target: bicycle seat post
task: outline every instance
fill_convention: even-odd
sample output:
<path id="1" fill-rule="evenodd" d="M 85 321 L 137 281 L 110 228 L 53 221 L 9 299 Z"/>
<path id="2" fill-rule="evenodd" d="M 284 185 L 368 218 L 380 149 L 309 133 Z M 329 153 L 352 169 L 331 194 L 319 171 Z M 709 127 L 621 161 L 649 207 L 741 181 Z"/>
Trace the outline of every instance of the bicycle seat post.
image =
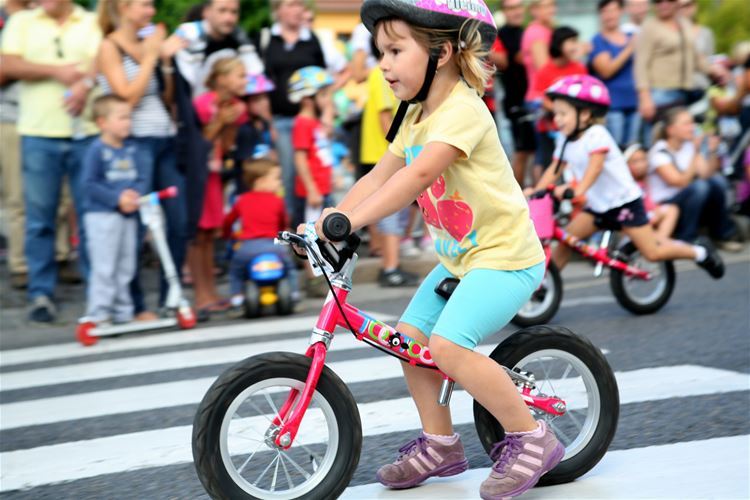
<path id="1" fill-rule="evenodd" d="M 453 390 L 455 384 L 454 380 L 453 380 L 446 376 L 444 376 L 439 395 L 438 400 L 438 404 L 445 407 L 449 405 L 450 400 Z"/>
<path id="2" fill-rule="evenodd" d="M 599 247 L 600 249 L 604 249 L 608 248 L 611 239 L 612 231 L 608 230 L 603 233 L 601 241 Z M 601 276 L 603 269 L 603 262 L 597 262 L 594 273 L 594 276 L 597 277 Z"/>

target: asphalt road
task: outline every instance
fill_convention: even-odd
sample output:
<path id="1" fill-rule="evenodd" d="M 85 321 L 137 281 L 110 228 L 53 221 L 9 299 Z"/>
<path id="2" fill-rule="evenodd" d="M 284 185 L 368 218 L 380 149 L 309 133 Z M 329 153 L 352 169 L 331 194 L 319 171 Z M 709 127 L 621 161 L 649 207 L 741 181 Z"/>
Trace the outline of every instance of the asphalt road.
<path id="1" fill-rule="evenodd" d="M 199 399 L 212 380 L 239 359 L 266 350 L 303 350 L 320 301 L 305 301 L 303 309 L 290 319 L 271 318 L 249 322 L 213 322 L 189 333 L 142 334 L 104 340 L 91 349 L 73 344 L 70 325 L 45 328 L 26 327 L 16 318 L 0 334 L 0 497 L 11 499 L 185 499 L 208 498 L 198 480 L 190 456 L 189 430 Z M 689 262 L 678 265 L 677 289 L 667 306 L 655 315 L 635 317 L 620 307 L 613 299 L 606 276 L 594 280 L 586 263 L 574 262 L 563 274 L 565 293 L 562 307 L 553 322 L 589 338 L 605 355 L 619 379 L 623 401 L 618 429 L 608 455 L 597 468 L 568 487 L 537 488 L 529 497 L 574 497 L 627 498 L 633 496 L 687 498 L 679 492 L 690 486 L 691 468 L 717 467 L 725 476 L 701 478 L 715 490 L 691 490 L 694 496 L 749 498 L 748 453 L 750 447 L 750 252 L 726 256 L 727 275 L 716 282 Z M 471 498 L 491 463 L 479 443 L 471 421 L 458 420 L 472 471 L 463 475 L 439 480 L 445 488 L 426 487 L 399 494 L 372 485 L 376 468 L 392 459 L 398 447 L 414 437 L 416 429 L 407 404 L 382 431 L 366 430 L 361 460 L 345 498 Z M 335 338 L 329 360 L 335 367 L 357 365 L 359 374 L 348 384 L 361 410 L 383 411 L 408 395 L 396 363 L 375 373 L 383 358 L 376 350 L 352 348 L 351 339 Z M 385 317 L 396 318 L 407 302 L 412 289 L 382 289 L 366 283 L 353 291 L 351 303 Z M 634 469 L 632 474 L 643 474 L 641 489 L 629 491 L 617 471 L 637 462 L 659 472 L 653 479 L 647 470 Z M 489 349 L 514 331 L 509 326 L 483 343 Z M 705 453 L 716 448 L 718 458 L 708 465 Z"/>

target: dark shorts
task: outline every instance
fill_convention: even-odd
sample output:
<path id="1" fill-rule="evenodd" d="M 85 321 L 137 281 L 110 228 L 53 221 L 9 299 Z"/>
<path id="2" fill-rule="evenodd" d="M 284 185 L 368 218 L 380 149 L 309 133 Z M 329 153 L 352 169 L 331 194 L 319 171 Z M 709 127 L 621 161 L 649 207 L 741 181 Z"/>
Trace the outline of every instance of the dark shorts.
<path id="1" fill-rule="evenodd" d="M 530 152 L 536 151 L 536 143 L 534 129 L 534 115 L 523 108 L 514 108 L 506 112 L 511 125 L 511 129 L 514 143 L 514 147 L 515 151 Z"/>
<path id="2" fill-rule="evenodd" d="M 625 227 L 640 227 L 649 224 L 649 220 L 644 206 L 642 198 L 640 198 L 602 213 L 595 212 L 587 208 L 585 211 L 593 215 L 595 225 L 600 229 L 617 231 Z"/>

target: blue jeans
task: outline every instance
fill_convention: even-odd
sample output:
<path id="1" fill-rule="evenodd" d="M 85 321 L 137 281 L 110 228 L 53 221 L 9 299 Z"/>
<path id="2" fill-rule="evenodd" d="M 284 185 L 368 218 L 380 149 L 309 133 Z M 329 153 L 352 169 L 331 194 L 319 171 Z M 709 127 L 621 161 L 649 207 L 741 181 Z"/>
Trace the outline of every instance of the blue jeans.
<path id="1" fill-rule="evenodd" d="M 608 112 L 606 119 L 606 127 L 612 135 L 618 145 L 624 147 L 638 141 L 638 135 L 641 125 L 641 118 L 636 108 L 629 110 L 612 110 Z"/>
<path id="2" fill-rule="evenodd" d="M 176 163 L 175 144 L 175 137 L 135 137 L 134 139 L 140 148 L 146 151 L 149 162 L 141 167 L 148 182 L 147 192 L 163 189 L 170 186 L 177 186 L 179 195 L 174 198 L 163 200 L 162 205 L 166 220 L 167 241 L 178 275 L 180 275 L 185 258 L 187 246 L 187 214 L 185 192 L 185 177 L 183 172 L 179 170 Z M 146 310 L 143 291 L 140 284 L 140 266 L 138 266 L 131 285 L 131 293 L 134 305 L 135 315 Z M 159 306 L 163 305 L 168 288 L 163 272 L 160 272 L 160 287 Z M 141 224 L 139 230 L 138 247 L 140 250 L 145 234 L 145 227 Z"/>
<path id="3" fill-rule="evenodd" d="M 67 175 L 70 186 L 78 223 L 79 239 L 79 266 L 82 276 L 87 280 L 89 267 L 86 246 L 85 230 L 82 222 L 83 208 L 82 164 L 87 149 L 94 137 L 77 140 L 31 136 L 21 136 L 23 190 L 26 213 L 25 234 L 25 255 L 28 262 L 28 296 L 30 300 L 42 295 L 52 298 L 57 281 L 57 267 L 55 259 L 55 225 L 63 179 Z"/>
<path id="4" fill-rule="evenodd" d="M 273 122 L 277 132 L 277 139 L 275 146 L 282 169 L 282 178 L 285 196 L 285 202 L 288 212 L 294 205 L 294 189 L 296 170 L 294 160 L 294 148 L 292 142 L 292 131 L 295 117 L 274 116 Z"/>
<path id="5" fill-rule="evenodd" d="M 287 248 L 279 246 L 274 244 L 273 239 L 267 238 L 259 238 L 250 240 L 243 240 L 240 246 L 234 252 L 231 259 L 229 268 L 230 292 L 232 296 L 244 293 L 245 282 L 249 279 L 248 272 L 248 266 L 254 257 L 262 253 L 273 253 L 279 256 L 283 261 L 287 271 L 289 280 L 293 291 L 298 291 L 298 279 L 297 270 Z"/>
<path id="6" fill-rule="evenodd" d="M 728 187 L 726 179 L 717 174 L 707 179 L 696 179 L 676 195 L 665 202 L 679 205 L 680 214 L 674 237 L 686 241 L 694 241 L 698 236 L 698 232 L 701 222 L 705 223 L 709 231 L 710 236 L 719 240 L 726 240 L 734 236 L 736 229 L 729 215 L 726 200 L 726 194 Z"/>

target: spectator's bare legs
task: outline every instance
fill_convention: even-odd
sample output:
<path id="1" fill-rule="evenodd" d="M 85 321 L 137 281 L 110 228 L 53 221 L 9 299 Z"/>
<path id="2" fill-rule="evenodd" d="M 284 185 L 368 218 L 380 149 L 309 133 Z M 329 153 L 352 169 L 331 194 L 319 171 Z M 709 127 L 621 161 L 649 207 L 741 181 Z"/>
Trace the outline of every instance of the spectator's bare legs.
<path id="1" fill-rule="evenodd" d="M 209 230 L 199 230 L 194 241 L 190 245 L 188 249 L 187 261 L 192 275 L 193 281 L 194 298 L 196 310 L 210 307 L 216 303 L 219 299 L 218 293 L 216 289 L 214 273 L 214 253 L 213 249 L 214 239 L 213 231 Z"/>
<path id="2" fill-rule="evenodd" d="M 400 236 L 393 234 L 382 234 L 381 238 L 382 244 L 381 250 L 382 252 L 382 269 L 394 269 L 399 266 Z"/>
<path id="3" fill-rule="evenodd" d="M 589 237 L 597 231 L 594 221 L 594 216 L 586 212 L 580 212 L 568 225 L 565 229 L 566 232 L 580 239 L 584 239 Z M 568 262 L 571 254 L 573 250 L 563 244 L 558 244 L 552 254 L 552 259 L 559 270 L 562 270 Z"/>
<path id="4" fill-rule="evenodd" d="M 521 187 L 525 187 L 525 183 L 526 171 L 530 156 L 531 156 L 531 152 L 525 151 L 515 151 L 513 157 L 512 162 L 512 166 L 515 178 Z M 535 182 L 538 179 L 534 179 Z"/>

